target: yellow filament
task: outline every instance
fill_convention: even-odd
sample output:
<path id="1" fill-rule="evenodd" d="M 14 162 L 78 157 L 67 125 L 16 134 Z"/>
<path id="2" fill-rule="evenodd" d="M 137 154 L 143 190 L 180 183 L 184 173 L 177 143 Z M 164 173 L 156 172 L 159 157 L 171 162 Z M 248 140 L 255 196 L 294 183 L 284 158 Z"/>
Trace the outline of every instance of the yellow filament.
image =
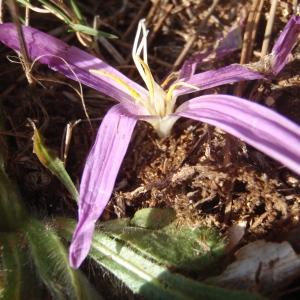
<path id="1" fill-rule="evenodd" d="M 173 91 L 182 86 L 189 87 L 193 89 L 198 90 L 198 87 L 192 85 L 184 82 L 178 82 L 173 84 L 169 87 L 169 88 L 166 94 L 165 101 L 165 113 L 167 114 L 171 113 L 174 108 L 175 103 L 174 103 L 176 99 L 173 99 Z"/>
<path id="2" fill-rule="evenodd" d="M 199 90 L 199 88 L 191 84 L 189 84 L 185 82 L 179 82 L 172 84 L 168 90 L 167 93 L 166 98 L 166 102 L 170 102 L 172 99 L 172 95 L 175 89 L 176 89 L 183 86 L 183 87 L 187 87 L 197 90 Z"/>
<path id="3" fill-rule="evenodd" d="M 178 74 L 174 73 L 170 73 L 165 80 L 161 83 L 161 87 L 164 88 L 168 85 L 170 81 L 176 78 L 177 78 Z"/>
<path id="4" fill-rule="evenodd" d="M 154 88 L 155 82 L 150 69 L 148 65 L 139 57 L 137 57 L 144 70 L 145 74 L 146 84 L 148 88 L 150 96 L 150 99 L 154 99 Z"/>
<path id="5" fill-rule="evenodd" d="M 141 98 L 139 93 L 131 87 L 123 80 L 116 76 L 108 72 L 100 70 L 98 70 L 93 69 L 89 70 L 90 73 L 94 73 L 95 74 L 104 76 L 113 80 L 119 84 L 127 90 L 134 99 L 135 100 L 138 102 L 140 99 Z"/>

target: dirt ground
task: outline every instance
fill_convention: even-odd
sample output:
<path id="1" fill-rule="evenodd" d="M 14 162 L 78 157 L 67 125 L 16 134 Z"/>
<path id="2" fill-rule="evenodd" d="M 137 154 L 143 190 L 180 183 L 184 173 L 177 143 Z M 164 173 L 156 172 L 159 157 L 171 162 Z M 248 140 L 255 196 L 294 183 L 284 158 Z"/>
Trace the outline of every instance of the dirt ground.
<path id="1" fill-rule="evenodd" d="M 284 167 L 252 147 L 214 127 L 185 119 L 180 119 L 176 124 L 170 137 L 161 140 L 147 123 L 140 122 L 135 131 L 115 187 L 113 196 L 101 220 L 132 215 L 140 207 L 174 207 L 182 223 L 193 225 L 206 225 L 215 227 L 225 234 L 234 224 L 245 223 L 246 229 L 239 246 L 262 238 L 272 241 L 289 241 L 296 251 L 300 252 L 300 178 Z M 6 130 L 2 132 L 10 141 L 7 151 L 9 173 L 16 178 L 30 207 L 40 214 L 60 214 L 76 216 L 76 208 L 70 200 L 64 189 L 52 175 L 42 167 L 32 152 L 32 131 L 27 118 L 32 119 L 41 130 L 48 146 L 62 158 L 66 124 L 74 124 L 65 166 L 78 186 L 86 155 L 92 143 L 101 119 L 113 101 L 91 89 L 84 88 L 84 97 L 89 114 L 92 120 L 92 130 L 85 117 L 79 97 L 70 86 L 77 88 L 76 84 L 40 65 L 35 67 L 32 74 L 37 83 L 29 86 L 20 64 L 12 63 L 17 61 L 13 52 L 0 45 L 0 97 L 7 121 Z M 225 0 L 221 1 L 183 0 L 123 1 L 115 0 L 105 1 L 80 1 L 83 14 L 91 21 L 96 11 L 100 18 L 101 29 L 116 34 L 119 39 L 97 44 L 93 40 L 86 51 L 97 55 L 136 81 L 141 82 L 131 60 L 131 49 L 137 23 L 142 18 L 146 18 L 150 33 L 148 41 L 149 63 L 155 78 L 160 82 L 171 72 L 178 71 L 184 60 L 192 55 L 214 47 L 216 43 L 238 20 L 242 20 L 242 33 L 247 27 L 247 17 L 256 1 L 245 0 L 239 1 Z M 268 106 L 300 124 L 300 102 L 299 55 L 297 47 L 294 53 L 295 59 L 275 78 L 269 81 L 259 81 L 224 86 L 201 93 L 212 93 L 216 92 L 237 95 Z M 253 50 L 243 58 L 243 63 L 254 62 L 259 59 L 265 28 L 270 12 L 270 1 L 264 1 L 256 25 L 256 35 L 233 54 L 217 61 L 212 60 L 198 66 L 198 72 L 240 62 L 242 53 L 253 42 Z M 54 16 L 31 13 L 30 25 L 51 33 L 82 48 L 74 34 L 66 32 L 65 27 Z M 279 0 L 277 6 L 269 50 L 279 33 L 293 13 L 295 0 Z M 300 275 L 298 280 L 281 292 L 282 300 L 291 295 L 297 295 L 300 281 Z"/>

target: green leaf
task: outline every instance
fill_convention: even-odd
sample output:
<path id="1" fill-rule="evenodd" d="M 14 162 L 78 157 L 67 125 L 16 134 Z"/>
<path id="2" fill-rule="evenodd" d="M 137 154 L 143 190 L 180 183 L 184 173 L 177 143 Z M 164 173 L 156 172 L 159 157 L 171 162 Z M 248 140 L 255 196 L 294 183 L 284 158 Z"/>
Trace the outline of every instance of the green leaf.
<path id="1" fill-rule="evenodd" d="M 37 286 L 36 278 L 33 273 L 30 267 L 30 261 L 27 255 L 28 253 L 26 247 L 22 241 L 22 237 L 18 234 L 10 234 L 6 233 L 0 235 L 0 241 L 2 248 L 1 262 L 2 264 L 2 293 L 0 288 L 0 299 L 6 300 L 33 299 L 40 299 L 40 290 Z"/>
<path id="2" fill-rule="evenodd" d="M 209 266 L 211 267 L 218 262 L 218 258 L 224 253 L 224 241 L 215 229 L 203 227 L 191 228 L 187 226 L 178 226 L 175 222 L 169 223 L 175 216 L 175 212 L 171 209 L 142 209 L 136 212 L 132 220 L 126 219 L 115 220 L 102 223 L 99 228 L 111 237 L 124 241 L 134 250 L 156 261 L 175 270 L 188 271 L 197 271 L 198 273 Z M 146 228 L 131 226 L 133 224 L 144 227 L 149 226 Z M 154 228 L 159 227 L 156 231 L 148 228 Z M 170 223 L 169 226 L 161 226 Z"/>
<path id="3" fill-rule="evenodd" d="M 134 215 L 134 216 L 131 220 L 131 225 L 149 229 L 158 229 L 163 227 L 169 224 L 173 221 L 174 221 L 176 217 L 176 213 L 174 209 L 170 208 L 145 208 L 138 210 Z"/>
<path id="4" fill-rule="evenodd" d="M 52 174 L 56 176 L 69 192 L 74 200 L 77 201 L 79 196 L 76 188 L 74 184 L 66 170 L 62 161 L 57 157 L 47 148 L 39 131 L 36 127 L 32 121 L 33 130 L 34 128 L 33 143 L 33 151 L 37 156 L 42 165 L 51 171 Z"/>
<path id="5" fill-rule="evenodd" d="M 26 213 L 21 201 L 21 197 L 18 190 L 17 186 L 10 180 L 2 167 L 0 169 L 0 232 L 9 231 L 13 231 L 17 229 L 21 226 L 23 222 L 26 218 Z"/>
<path id="6" fill-rule="evenodd" d="M 130 228 L 126 228 L 123 233 L 117 234 L 115 232 L 112 236 L 121 238 L 134 249 L 163 265 L 168 266 L 174 270 L 189 271 L 194 271 L 199 272 L 205 270 L 206 267 L 211 266 L 217 262 L 219 257 L 224 253 L 224 245 L 223 241 L 219 235 L 215 230 L 207 228 L 197 228 L 179 227 L 175 225 L 159 230 L 137 230 Z"/>
<path id="7" fill-rule="evenodd" d="M 2 254 L 2 259 L 4 274 L 4 288 L 3 295 L 0 299 L 14 300 L 21 299 L 22 291 L 22 267 L 21 263 L 22 259 L 20 256 L 19 248 L 17 244 L 13 235 L 5 234 L 1 234 L 1 244 L 3 253 Z"/>
<path id="8" fill-rule="evenodd" d="M 120 222 L 119 219 L 114 225 L 112 220 L 108 225 L 102 223 L 102 229 L 95 232 L 91 250 L 89 256 L 98 264 L 104 267 L 116 276 L 120 280 L 134 293 L 144 298 L 149 299 L 179 300 L 198 299 L 214 300 L 241 299 L 246 300 L 263 299 L 258 296 L 244 292 L 228 290 L 208 285 L 186 277 L 178 273 L 172 272 L 172 267 L 162 264 L 153 258 L 153 255 L 148 255 L 148 251 L 145 247 L 141 252 L 138 247 L 134 247 L 132 241 L 129 242 L 123 235 L 110 235 L 111 233 L 106 232 L 108 228 L 119 231 L 123 227 L 124 232 L 128 230 L 127 226 L 130 220 L 126 219 Z M 59 232 L 67 239 L 71 238 L 72 233 L 74 226 L 74 222 L 69 220 L 60 218 L 56 220 Z M 136 232 L 142 230 L 145 234 L 145 229 L 135 227 Z M 171 242 L 168 247 L 173 247 Z M 150 247 L 149 241 L 148 246 Z"/>
<path id="9" fill-rule="evenodd" d="M 69 265 L 66 249 L 56 234 L 50 227 L 43 224 L 36 220 L 31 219 L 23 229 L 26 234 L 32 256 L 37 272 L 54 299 L 58 300 L 67 299 L 77 300 L 96 299 L 102 299 L 88 282 L 80 271 L 73 270 Z"/>
<path id="10" fill-rule="evenodd" d="M 70 0 L 70 3 L 73 11 L 78 19 L 78 20 L 82 22 L 84 19 L 78 6 L 75 0 Z"/>
<path id="11" fill-rule="evenodd" d="M 70 24 L 72 20 L 55 5 L 52 4 L 48 1 L 42 0 L 38 0 L 43 6 L 45 8 L 48 10 L 58 18 L 65 22 L 66 24 Z M 30 5 L 32 3 L 28 0 L 17 0 L 17 2 L 18 2 L 24 6 Z"/>
<path id="12" fill-rule="evenodd" d="M 99 37 L 103 37 L 113 39 L 118 39 L 118 37 L 116 35 L 99 30 L 97 30 L 89 26 L 84 25 L 80 24 L 75 24 L 73 23 L 69 26 L 75 31 L 76 31 L 93 36 Z"/>
<path id="13" fill-rule="evenodd" d="M 4 291 L 4 275 L 5 275 L 3 270 L 0 270 L 0 299 L 2 299 Z"/>
<path id="14" fill-rule="evenodd" d="M 10 179 L 6 173 L 5 170 L 3 154 L 0 151 L 0 232 L 14 231 L 20 227 L 26 218 L 26 212 L 22 202 L 20 194 L 17 186 Z M 0 128 L 2 127 L 0 123 Z"/>
<path id="15" fill-rule="evenodd" d="M 26 211 L 23 204 L 17 185 L 9 178 L 5 170 L 5 161 L 4 152 L 1 148 L 0 155 L 0 232 L 8 232 L 13 231 L 19 228 L 26 219 Z M 0 129 L 3 130 L 4 115 L 1 106 L 0 109 Z M 6 145 L 6 141 L 4 137 L 0 136 L 0 143 L 5 150 Z"/>
<path id="16" fill-rule="evenodd" d="M 72 21 L 71 20 L 59 7 L 59 3 L 55 5 L 52 4 L 48 1 L 42 0 L 38 0 L 39 2 L 43 4 L 43 6 L 49 10 L 53 14 L 58 18 L 65 22 L 66 24 L 70 25 Z"/>

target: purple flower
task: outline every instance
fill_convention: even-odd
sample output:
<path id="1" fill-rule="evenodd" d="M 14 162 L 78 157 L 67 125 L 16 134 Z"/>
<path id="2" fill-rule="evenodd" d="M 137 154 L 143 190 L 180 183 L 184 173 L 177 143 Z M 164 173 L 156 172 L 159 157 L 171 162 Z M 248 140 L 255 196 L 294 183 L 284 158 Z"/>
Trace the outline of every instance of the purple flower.
<path id="1" fill-rule="evenodd" d="M 60 72 L 70 78 L 75 79 L 74 72 L 81 82 L 113 98 L 119 102 L 108 111 L 101 124 L 93 147 L 88 156 L 81 181 L 78 220 L 70 248 L 69 262 L 74 268 L 78 268 L 89 252 L 96 221 L 98 220 L 111 196 L 118 172 L 128 147 L 137 120 L 143 120 L 151 124 L 161 137 L 168 136 L 176 120 L 181 117 L 185 117 L 214 125 L 245 141 L 285 165 L 296 173 L 300 175 L 300 127 L 277 113 L 263 106 L 237 97 L 226 95 L 209 95 L 196 97 L 175 108 L 178 96 L 213 87 L 245 80 L 265 79 L 268 74 L 277 74 L 285 66 L 300 30 L 300 17 L 293 17 L 288 23 L 275 45 L 271 54 L 264 59 L 264 71 L 257 71 L 262 68 L 258 63 L 256 70 L 252 67 L 235 64 L 215 70 L 194 74 L 195 66 L 190 67 L 186 64 L 181 77 L 165 90 L 154 79 L 149 68 L 147 58 L 147 32 L 143 19 L 139 24 L 132 52 L 133 60 L 145 84 L 146 89 L 131 80 L 106 63 L 75 47 L 71 47 L 57 39 L 30 27 L 23 27 L 25 39 L 30 57 L 48 65 L 52 69 Z M 0 29 L 0 41 L 16 50 L 20 49 L 17 33 L 13 24 L 1 24 Z M 68 68 L 63 60 L 69 64 Z"/>

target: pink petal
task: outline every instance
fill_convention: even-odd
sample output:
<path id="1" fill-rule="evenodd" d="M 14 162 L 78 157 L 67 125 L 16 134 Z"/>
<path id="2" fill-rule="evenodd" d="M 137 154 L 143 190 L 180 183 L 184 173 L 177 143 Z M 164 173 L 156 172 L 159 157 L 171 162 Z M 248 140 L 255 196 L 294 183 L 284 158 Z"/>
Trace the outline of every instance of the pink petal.
<path id="1" fill-rule="evenodd" d="M 178 77 L 180 80 L 185 79 L 187 79 L 194 75 L 197 65 L 201 64 L 204 60 L 205 59 L 209 57 L 213 50 L 211 48 L 203 53 L 199 53 L 195 54 L 184 62 L 180 70 L 179 77 Z"/>
<path id="2" fill-rule="evenodd" d="M 38 62 L 45 64 L 55 71 L 57 71 L 74 80 L 79 80 L 83 84 L 93 88 L 111 97 L 120 102 L 127 102 L 133 100 L 127 89 L 115 81 L 105 76 L 101 77 L 90 73 L 89 70 L 93 69 L 105 71 L 122 80 L 135 89 L 142 95 L 148 94 L 143 88 L 103 61 L 76 47 L 70 46 L 64 42 L 54 37 L 30 27 L 23 26 L 23 32 L 27 47 L 28 54 L 32 60 L 39 58 Z M 0 24 L 0 41 L 9 47 L 17 51 L 21 50 L 20 49 L 19 41 L 15 26 L 11 23 Z M 74 71 L 70 72 L 70 67 Z M 65 62 L 70 66 L 68 67 Z M 74 74 L 76 74 L 78 79 Z"/>
<path id="3" fill-rule="evenodd" d="M 218 41 L 215 49 L 208 49 L 203 53 L 199 53 L 195 54 L 191 57 L 185 61 L 180 71 L 179 79 L 183 79 L 183 78 L 187 79 L 194 75 L 197 66 L 204 61 L 219 60 L 230 54 L 235 51 L 241 48 L 242 41 L 241 34 L 241 21 L 239 24 L 232 27 L 226 36 L 222 38 Z"/>
<path id="4" fill-rule="evenodd" d="M 196 87 L 200 90 L 204 90 L 210 88 L 226 84 L 233 83 L 245 80 L 263 79 L 264 77 L 263 75 L 244 66 L 237 64 L 233 64 L 228 66 L 215 70 L 208 71 L 196 74 L 190 78 L 185 82 Z M 175 90 L 174 95 L 178 96 L 194 92 L 196 90 L 190 87 L 183 86 L 181 89 Z"/>
<path id="5" fill-rule="evenodd" d="M 216 126 L 248 143 L 294 171 L 295 173 L 300 174 L 300 127 L 284 117 L 273 111 L 263 106 L 237 97 L 225 95 L 207 95 L 198 97 L 186 102 L 179 107 L 175 114 L 181 116 L 207 123 Z"/>
<path id="6" fill-rule="evenodd" d="M 276 75 L 279 73 L 289 60 L 289 55 L 294 47 L 299 35 L 300 31 L 300 16 L 293 16 L 289 21 L 280 35 L 275 44 L 272 50 L 271 55 L 271 65 L 272 73 Z"/>
<path id="7" fill-rule="evenodd" d="M 69 253 L 69 259 L 70 263 L 73 268 L 78 268 L 87 255 L 89 251 L 96 222 L 102 213 L 108 202 L 111 196 L 116 179 L 122 162 L 126 152 L 137 120 L 137 116 L 132 116 L 121 103 L 112 107 L 105 116 L 98 131 L 95 143 L 87 159 L 81 181 L 80 190 L 79 213 L 78 215 L 79 219 L 73 237 Z"/>
<path id="8" fill-rule="evenodd" d="M 246 66 L 235 64 L 230 65 L 226 67 L 196 74 L 190 77 L 186 82 L 202 90 L 226 84 L 247 80 L 263 79 L 268 75 L 277 75 L 287 63 L 291 52 L 297 40 L 300 30 L 300 16 L 294 16 L 289 21 L 280 35 L 275 44 L 270 55 L 265 57 L 260 61 L 253 64 L 251 69 Z M 174 92 L 177 96 L 190 93 L 196 90 L 187 87 L 183 87 Z M 187 74 L 188 67 L 185 71 Z M 202 60 L 205 57 L 201 57 Z"/>

